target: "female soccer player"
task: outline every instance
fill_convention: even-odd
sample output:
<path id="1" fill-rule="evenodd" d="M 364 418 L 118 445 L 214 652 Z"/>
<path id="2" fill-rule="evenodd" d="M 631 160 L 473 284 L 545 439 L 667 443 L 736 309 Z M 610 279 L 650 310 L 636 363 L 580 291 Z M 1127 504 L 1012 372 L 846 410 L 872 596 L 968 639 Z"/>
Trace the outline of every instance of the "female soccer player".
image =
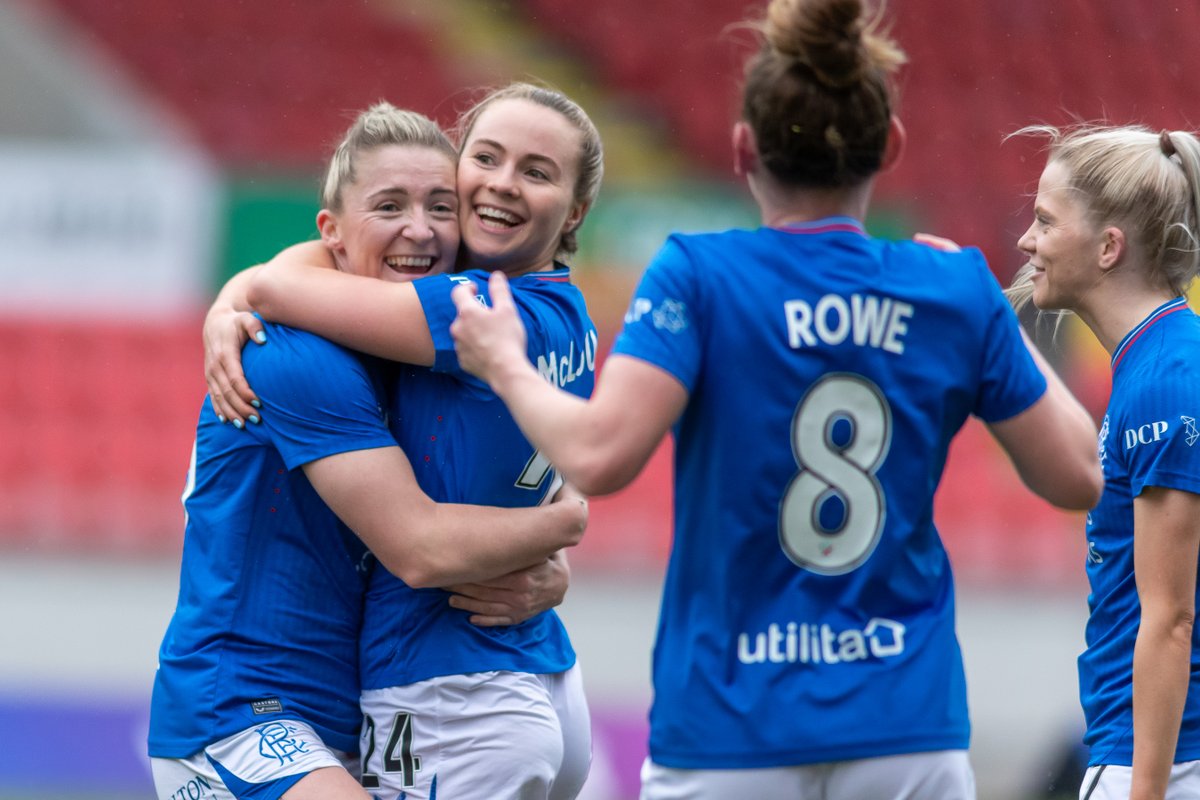
<path id="1" fill-rule="evenodd" d="M 420 489 L 411 467 L 386 425 L 379 365 L 309 333 L 269 324 L 270 346 L 248 352 L 245 365 L 265 408 L 263 422 L 240 432 L 219 422 L 208 401 L 202 409 L 184 501 L 187 514 L 179 602 L 161 647 L 151 709 L 149 750 L 160 800 L 181 796 L 367 800 L 348 755 L 356 749 L 361 726 L 358 643 L 372 554 L 412 585 L 431 586 L 483 580 L 538 562 L 579 539 L 587 513 L 580 503 L 555 503 L 551 509 L 505 509 L 436 504 Z M 338 254 L 338 269 L 377 278 L 394 263 L 440 270 L 452 265 L 458 246 L 454 149 L 436 125 L 422 116 L 381 105 L 361 115 L 331 163 L 329 235 L 354 244 Z"/>
<path id="2" fill-rule="evenodd" d="M 445 591 L 420 591 L 381 569 L 372 578 L 362 639 L 364 784 L 383 798 L 573 798 L 582 787 L 590 761 L 590 721 L 574 653 L 558 616 L 549 611 L 514 627 L 482 629 L 448 603 Z M 393 433 L 412 458 L 420 485 L 437 500 L 509 506 L 536 504 L 546 496 L 552 471 L 548 462 L 524 439 L 502 403 L 486 385 L 459 369 L 448 327 L 456 315 L 450 289 L 485 272 L 430 277 L 403 284 L 358 279 L 304 263 L 329 264 L 329 238 L 290 249 L 260 271 L 250 283 L 250 300 L 264 317 L 315 332 L 354 349 L 408 364 L 396 378 L 391 416 Z M 459 215 L 466 267 L 502 270 L 513 277 L 514 297 L 531 332 L 527 355 L 554 384 L 583 397 L 591 393 L 597 336 L 567 267 L 555 259 L 575 251 L 575 232 L 599 190 L 603 161 L 600 137 L 582 108 L 558 92 L 524 83 L 492 92 L 463 117 L 457 182 Z M 485 601 L 477 587 L 458 587 L 459 594 Z"/>
<path id="3" fill-rule="evenodd" d="M 955 629 L 951 569 L 933 523 L 933 500 L 951 438 L 971 413 L 983 419 L 1031 489 L 1061 507 L 1089 508 L 1101 492 L 1093 420 L 1023 341 L 1017 321 L 978 251 L 944 252 L 924 244 L 875 240 L 862 227 L 874 178 L 899 155 L 903 134 L 891 111 L 889 75 L 904 56 L 857 0 L 773 0 L 761 27 L 766 41 L 746 71 L 742 118 L 733 128 L 734 163 L 759 205 L 763 224 L 758 230 L 671 236 L 642 279 L 593 397 L 587 402 L 554 390 L 530 366 L 503 275 L 491 276 L 492 311 L 472 301 L 469 288 L 455 290 L 460 314 L 453 327 L 462 365 L 487 380 L 508 405 L 526 435 L 585 493 L 613 492 L 636 476 L 668 428 L 676 437 L 674 535 L 656 644 L 649 758 L 643 770 L 643 799 L 973 798 L 964 674 Z"/>
<path id="4" fill-rule="evenodd" d="M 1080 688 L 1091 758 L 1079 796 L 1088 800 L 1187 798 L 1200 796 L 1200 658 L 1193 632 L 1200 553 L 1200 370 L 1200 323 L 1183 296 L 1200 267 L 1200 140 L 1185 131 L 1154 133 L 1141 127 L 1081 127 L 1064 132 L 1040 126 L 1024 130 L 1050 137 L 1049 159 L 1040 179 L 1032 224 L 1018 243 L 1030 262 L 1017 274 L 1010 292 L 1018 303 L 1031 298 L 1036 308 L 1073 310 L 1111 355 L 1112 391 L 1098 441 L 1105 482 L 1103 497 L 1087 518 L 1087 573 L 1091 589 L 1085 653 L 1079 659 Z"/>

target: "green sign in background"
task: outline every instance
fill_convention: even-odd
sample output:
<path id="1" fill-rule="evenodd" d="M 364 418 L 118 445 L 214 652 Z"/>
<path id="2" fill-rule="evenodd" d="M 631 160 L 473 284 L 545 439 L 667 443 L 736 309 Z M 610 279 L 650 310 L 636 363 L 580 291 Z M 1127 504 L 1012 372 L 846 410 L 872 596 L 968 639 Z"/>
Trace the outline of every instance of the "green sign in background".
<path id="1" fill-rule="evenodd" d="M 283 176 L 279 177 L 231 178 L 227 185 L 224 243 L 214 291 L 232 275 L 244 268 L 266 261 L 288 245 L 317 237 L 315 217 L 320 207 L 316 177 Z"/>

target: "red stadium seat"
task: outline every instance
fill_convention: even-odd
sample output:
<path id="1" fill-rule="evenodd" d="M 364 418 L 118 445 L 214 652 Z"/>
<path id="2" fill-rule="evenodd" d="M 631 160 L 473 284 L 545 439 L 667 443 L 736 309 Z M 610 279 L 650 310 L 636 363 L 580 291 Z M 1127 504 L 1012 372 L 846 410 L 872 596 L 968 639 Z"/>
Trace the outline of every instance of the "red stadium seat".
<path id="1" fill-rule="evenodd" d="M 367 4 L 312 0 L 308 2 L 218 0 L 184 5 L 138 0 L 116 4 L 82 0 L 51 0 L 127 65 L 147 89 L 162 96 L 185 119 L 189 121 L 216 155 L 232 163 L 264 162 L 278 166 L 309 167 L 323 162 L 332 140 L 349 124 L 344 112 L 357 111 L 380 98 L 433 115 L 454 89 L 428 30 Z"/>
<path id="2" fill-rule="evenodd" d="M 166 325 L 106 324 L 11 320 L 0 321 L 0 362 L 5 378 L 0 384 L 0 407 L 14 410 L 0 417 L 0 542 L 65 543 L 86 547 L 121 541 L 121 547 L 158 553 L 176 548 L 181 537 L 179 499 L 184 482 L 197 409 L 204 393 L 197 318 Z"/>

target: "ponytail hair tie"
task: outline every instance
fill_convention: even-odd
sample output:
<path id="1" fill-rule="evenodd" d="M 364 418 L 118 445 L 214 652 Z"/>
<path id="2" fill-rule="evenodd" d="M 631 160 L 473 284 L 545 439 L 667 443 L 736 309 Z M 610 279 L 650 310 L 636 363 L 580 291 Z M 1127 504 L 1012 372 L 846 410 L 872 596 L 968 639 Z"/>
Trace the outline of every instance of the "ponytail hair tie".
<path id="1" fill-rule="evenodd" d="M 1161 131 L 1159 141 L 1160 147 L 1164 155 L 1168 157 L 1175 155 L 1177 151 L 1170 137 L 1170 132 L 1165 129 Z"/>

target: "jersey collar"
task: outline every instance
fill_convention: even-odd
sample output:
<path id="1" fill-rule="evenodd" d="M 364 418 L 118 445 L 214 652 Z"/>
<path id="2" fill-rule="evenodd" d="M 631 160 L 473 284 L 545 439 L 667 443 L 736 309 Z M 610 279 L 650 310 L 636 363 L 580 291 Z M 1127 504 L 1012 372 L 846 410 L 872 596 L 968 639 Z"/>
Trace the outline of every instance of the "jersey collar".
<path id="1" fill-rule="evenodd" d="M 848 232 L 866 236 L 865 228 L 859 220 L 845 216 L 835 216 L 812 221 L 797 223 L 788 223 L 775 229 L 796 234 L 817 234 L 833 232 Z"/>
<path id="2" fill-rule="evenodd" d="M 570 268 L 560 262 L 554 261 L 555 269 L 547 271 L 542 271 L 527 273 L 531 278 L 538 280 L 547 282 L 566 283 L 571 283 Z"/>
<path id="3" fill-rule="evenodd" d="M 1187 308 L 1186 298 L 1178 297 L 1163 304 L 1149 314 L 1147 318 L 1132 329 L 1121 341 L 1113 353 L 1111 360 L 1111 365 L 1114 372 L 1130 347 L 1139 338 L 1151 327 L 1169 315 Z"/>

